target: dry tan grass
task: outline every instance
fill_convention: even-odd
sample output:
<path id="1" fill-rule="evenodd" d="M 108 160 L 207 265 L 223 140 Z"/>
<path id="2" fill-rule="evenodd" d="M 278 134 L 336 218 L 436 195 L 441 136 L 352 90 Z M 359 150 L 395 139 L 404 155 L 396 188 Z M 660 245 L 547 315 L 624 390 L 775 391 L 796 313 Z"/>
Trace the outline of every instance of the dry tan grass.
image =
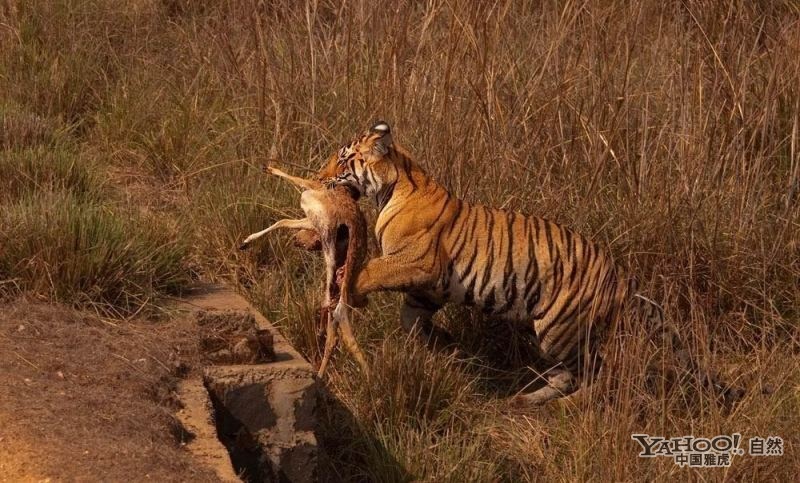
<path id="1" fill-rule="evenodd" d="M 660 301 L 695 353 L 749 391 L 737 407 L 727 411 L 690 381 L 670 380 L 670 356 L 650 347 L 634 331 L 612 344 L 612 358 L 597 383 L 579 396 L 527 414 L 510 414 L 502 399 L 528 382 L 524 338 L 499 355 L 489 342 L 502 328 L 460 310 L 449 310 L 439 318 L 479 358 L 462 364 L 426 353 L 397 333 L 397 297 L 377 296 L 359 316 L 361 346 L 372 347 L 374 369 L 387 387 L 368 386 L 344 357 L 335 366 L 328 385 L 343 407 L 329 407 L 325 440 L 332 449 L 326 471 L 335 478 L 383 480 L 626 480 L 682 478 L 736 480 L 792 479 L 800 467 L 798 454 L 800 271 L 800 8 L 795 1 L 578 2 L 464 1 L 343 2 L 141 0 L 132 2 L 4 2 L 0 10 L 0 102 L 78 141 L 81 156 L 129 176 L 117 203 L 144 208 L 183 234 L 195 248 L 185 262 L 204 276 L 231 279 L 278 322 L 301 349 L 311 351 L 321 263 L 312 255 L 296 252 L 285 238 L 273 237 L 245 256 L 234 249 L 243 236 L 298 211 L 292 189 L 259 177 L 252 167 L 271 157 L 294 161 L 297 174 L 316 167 L 332 149 L 379 117 L 390 120 L 399 140 L 457 196 L 555 219 L 609 244 L 616 256 L 640 276 L 647 294 Z M 778 434 L 788 441 L 788 454 L 780 458 L 737 458 L 728 470 L 681 469 L 664 459 L 638 459 L 631 432 L 678 436 L 740 432 L 744 436 Z M 19 130 L 32 133 L 19 143 L 51 142 L 22 121 Z M 646 371 L 648 360 L 661 362 L 660 371 Z M 777 389 L 770 395 L 760 394 L 764 382 Z"/>

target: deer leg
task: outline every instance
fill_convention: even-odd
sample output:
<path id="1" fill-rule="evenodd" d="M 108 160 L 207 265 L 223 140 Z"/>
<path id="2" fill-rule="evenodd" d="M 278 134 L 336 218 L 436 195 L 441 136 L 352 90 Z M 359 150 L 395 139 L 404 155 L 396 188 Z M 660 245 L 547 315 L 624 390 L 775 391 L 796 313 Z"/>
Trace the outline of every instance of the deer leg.
<path id="1" fill-rule="evenodd" d="M 303 229 L 313 230 L 314 227 L 307 217 L 303 219 L 284 219 L 280 220 L 264 230 L 252 234 L 247 237 L 240 246 L 240 251 L 248 248 L 250 243 L 255 240 L 278 228 Z"/>
<path id="2" fill-rule="evenodd" d="M 350 308 L 345 306 L 343 302 L 340 302 L 334 311 L 333 317 L 338 325 L 340 335 L 345 347 L 360 366 L 365 375 L 369 376 L 369 368 L 365 357 L 358 344 L 353 332 L 352 326 L 350 322 Z"/>
<path id="3" fill-rule="evenodd" d="M 337 344 L 337 323 L 334 317 L 329 315 L 327 318 L 325 345 L 323 355 L 318 372 L 317 377 L 321 378 L 323 375 L 329 362 L 331 356 Z"/>
<path id="4" fill-rule="evenodd" d="M 304 189 L 311 190 L 319 189 L 323 187 L 322 183 L 314 180 L 310 180 L 293 176 L 288 174 L 277 168 L 271 167 L 266 167 L 265 171 L 271 174 L 285 179 L 297 186 Z"/>

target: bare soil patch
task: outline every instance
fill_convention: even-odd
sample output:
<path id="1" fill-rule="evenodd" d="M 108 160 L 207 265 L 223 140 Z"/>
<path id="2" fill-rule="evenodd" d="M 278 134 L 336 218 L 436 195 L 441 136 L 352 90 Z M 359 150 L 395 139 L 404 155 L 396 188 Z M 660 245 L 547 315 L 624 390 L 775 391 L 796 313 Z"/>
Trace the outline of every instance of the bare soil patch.
<path id="1" fill-rule="evenodd" d="M 196 326 L 191 319 L 178 317 L 165 322 L 133 321 L 104 321 L 93 315 L 64 307 L 20 300 L 0 306 L 0 479 L 15 481 L 65 480 L 140 481 L 216 481 L 214 474 L 196 467 L 180 444 L 189 436 L 172 416 L 175 407 L 174 390 L 179 377 L 192 372 L 198 361 Z"/>

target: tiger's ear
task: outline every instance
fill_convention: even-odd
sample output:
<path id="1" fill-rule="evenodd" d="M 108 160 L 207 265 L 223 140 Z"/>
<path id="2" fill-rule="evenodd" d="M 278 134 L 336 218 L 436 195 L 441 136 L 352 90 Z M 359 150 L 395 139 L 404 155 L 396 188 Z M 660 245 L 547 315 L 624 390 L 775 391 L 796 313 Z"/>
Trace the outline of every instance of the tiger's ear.
<path id="1" fill-rule="evenodd" d="M 384 121 L 379 121 L 370 128 L 370 132 L 375 138 L 373 146 L 373 151 L 377 154 L 381 156 L 386 154 L 393 141 L 390 127 L 388 123 Z"/>

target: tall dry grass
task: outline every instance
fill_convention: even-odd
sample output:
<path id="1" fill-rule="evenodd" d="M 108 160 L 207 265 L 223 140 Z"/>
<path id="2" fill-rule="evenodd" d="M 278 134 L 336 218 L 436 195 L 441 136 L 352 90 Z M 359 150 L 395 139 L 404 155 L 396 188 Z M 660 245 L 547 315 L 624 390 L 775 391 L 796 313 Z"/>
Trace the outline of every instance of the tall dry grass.
<path id="1" fill-rule="evenodd" d="M 0 101 L 21 112 L 19 143 L 1 134 L 2 146 L 50 142 L 51 130 L 75 140 L 79 157 L 94 163 L 117 190 L 115 202 L 163 221 L 192 248 L 184 262 L 207 277 L 232 280 L 273 318 L 302 350 L 313 351 L 312 321 L 319 302 L 320 264 L 314 255 L 296 252 L 285 236 L 272 236 L 246 255 L 234 250 L 241 237 L 298 210 L 296 191 L 259 176 L 253 167 L 276 156 L 298 173 L 315 169 L 332 149 L 379 117 L 391 121 L 397 140 L 458 197 L 555 219 L 609 245 L 620 261 L 637 273 L 647 294 L 664 304 L 668 317 L 697 356 L 749 391 L 731 411 L 689 381 L 670 377 L 671 354 L 652 346 L 635 330 L 614 340 L 601 379 L 578 396 L 526 414 L 511 414 L 502 399 L 530 383 L 529 340 L 501 324 L 453 308 L 438 317 L 476 357 L 462 363 L 428 353 L 396 333 L 398 298 L 391 294 L 376 296 L 359 316 L 359 337 L 370 350 L 378 383 L 365 382 L 348 359 L 339 357 L 327 385 L 334 398 L 324 411 L 322 439 L 330 454 L 323 471 L 333 479 L 458 481 L 471 480 L 626 480 L 680 478 L 727 480 L 789 479 L 796 475 L 799 416 L 800 214 L 800 8 L 795 1 L 576 2 L 465 1 L 371 2 L 219 0 L 205 3 L 179 0 L 17 2 L 6 0 L 0 9 Z M 736 458 L 730 469 L 681 469 L 665 459 L 637 459 L 631 432 L 678 436 L 740 432 L 745 436 L 777 434 L 787 440 L 788 454 L 780 458 Z M 776 388 L 772 395 L 760 394 L 765 383 Z"/>

